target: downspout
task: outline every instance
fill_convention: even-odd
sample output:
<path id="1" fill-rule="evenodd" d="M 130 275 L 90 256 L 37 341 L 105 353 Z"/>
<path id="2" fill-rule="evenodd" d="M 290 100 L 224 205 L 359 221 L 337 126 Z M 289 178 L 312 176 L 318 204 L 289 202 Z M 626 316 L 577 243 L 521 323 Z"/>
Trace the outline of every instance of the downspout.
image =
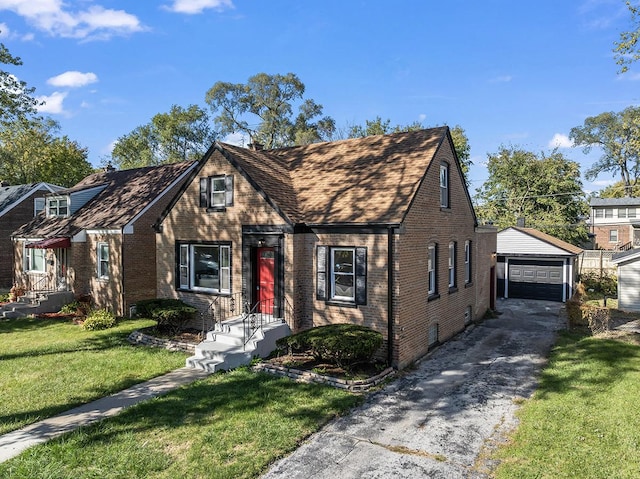
<path id="1" fill-rule="evenodd" d="M 388 366 L 391 367 L 393 362 L 393 319 L 394 315 L 393 302 L 394 280 L 394 258 L 393 249 L 394 245 L 393 238 L 393 227 L 388 227 L 388 247 L 387 245 L 388 254 L 387 262 L 388 266 L 388 284 L 387 288 L 388 302 L 388 327 L 387 336 L 388 340 L 387 351 L 387 358 Z"/>
<path id="2" fill-rule="evenodd" d="M 123 317 L 128 317 L 127 313 L 125 310 L 125 265 L 125 246 L 124 248 L 125 237 L 124 226 L 121 230 L 121 255 L 120 259 L 121 277 L 122 284 L 121 286 L 122 290 L 121 295 L 121 309 Z"/>

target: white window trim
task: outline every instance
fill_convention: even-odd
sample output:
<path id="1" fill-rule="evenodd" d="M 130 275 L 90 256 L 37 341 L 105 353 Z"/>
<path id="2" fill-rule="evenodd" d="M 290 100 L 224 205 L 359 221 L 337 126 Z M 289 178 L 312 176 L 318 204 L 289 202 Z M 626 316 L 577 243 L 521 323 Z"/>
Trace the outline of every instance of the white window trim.
<path id="1" fill-rule="evenodd" d="M 611 229 L 613 230 L 609 230 L 609 242 L 612 243 L 617 243 L 619 240 L 619 233 L 617 229 Z M 615 231 L 615 239 L 612 239 L 612 233 L 614 233 Z"/>
<path id="2" fill-rule="evenodd" d="M 27 242 L 25 242 L 23 246 L 23 266 L 26 272 L 35 273 L 46 273 L 46 249 L 30 248 L 26 248 Z M 40 253 L 42 257 L 42 270 L 36 269 L 33 268 L 34 264 L 34 253 Z"/>
<path id="3" fill-rule="evenodd" d="M 465 248 L 464 252 L 465 256 L 465 284 L 470 284 L 472 281 L 471 270 L 472 266 L 471 261 L 471 241 L 467 240 L 466 239 L 464 248 Z"/>
<path id="4" fill-rule="evenodd" d="M 431 243 L 428 247 L 427 267 L 428 273 L 428 294 L 433 295 L 437 293 L 437 287 L 436 266 L 437 258 L 436 245 Z"/>
<path id="5" fill-rule="evenodd" d="M 440 206 L 443 208 L 449 208 L 449 166 L 446 164 L 441 164 L 440 167 L 439 185 L 440 189 Z"/>
<path id="6" fill-rule="evenodd" d="M 70 198 L 67 196 L 57 196 L 55 197 L 48 197 L 46 200 L 46 217 L 68 217 L 70 214 Z M 66 214 L 60 214 L 60 201 L 66 201 Z M 52 212 L 51 204 L 55 202 L 56 206 L 55 210 L 56 212 L 54 215 Z"/>
<path id="7" fill-rule="evenodd" d="M 450 242 L 449 245 L 448 274 L 448 284 L 449 288 L 456 288 L 456 242 Z"/>
<path id="8" fill-rule="evenodd" d="M 231 294 L 231 245 L 225 244 L 216 244 L 180 243 L 179 256 L 177 260 L 178 264 L 178 287 L 181 289 L 198 292 L 224 294 Z M 195 268 L 193 268 L 194 262 L 194 247 L 218 247 L 218 261 L 219 289 L 202 287 L 202 286 L 195 286 L 196 276 Z M 182 277 L 181 272 L 182 268 L 186 268 L 189 284 L 182 283 Z M 183 248 L 187 249 L 188 253 L 187 258 L 187 264 L 182 264 L 182 254 Z M 228 283 L 227 287 L 223 287 L 222 281 L 223 275 L 223 271 L 227 272 Z M 223 251 L 227 251 L 228 266 L 222 266 Z"/>
<path id="9" fill-rule="evenodd" d="M 104 242 L 98 242 L 96 246 L 97 270 L 97 275 L 98 279 L 105 280 L 109 279 L 110 253 L 110 249 L 108 243 Z M 106 249 L 106 258 L 102 257 L 101 254 Z M 103 264 L 106 264 L 106 268 L 103 267 Z"/>
<path id="10" fill-rule="evenodd" d="M 356 252 L 355 248 L 341 247 L 332 247 L 330 250 L 330 266 L 331 270 L 330 295 L 330 300 L 345 301 L 355 303 L 356 297 L 356 271 L 355 273 Z M 335 253 L 339 251 L 346 251 L 351 252 L 352 258 L 352 269 L 351 273 L 335 272 Z M 344 296 L 336 294 L 336 278 L 342 276 L 352 276 L 352 296 Z"/>
<path id="11" fill-rule="evenodd" d="M 211 208 L 224 208 L 226 205 L 226 194 L 225 175 L 219 175 L 210 177 L 210 193 L 209 204 Z M 217 190 L 213 187 L 217 180 L 222 182 L 222 190 Z M 214 199 L 216 193 L 222 196 L 222 202 L 215 202 Z"/>

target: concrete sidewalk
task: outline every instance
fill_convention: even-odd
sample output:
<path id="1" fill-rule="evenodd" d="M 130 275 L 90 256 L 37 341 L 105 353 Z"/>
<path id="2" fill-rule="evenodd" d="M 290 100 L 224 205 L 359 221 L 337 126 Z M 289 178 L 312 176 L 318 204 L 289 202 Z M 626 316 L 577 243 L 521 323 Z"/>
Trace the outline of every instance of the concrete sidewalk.
<path id="1" fill-rule="evenodd" d="M 51 439 L 80 427 L 117 414 L 126 408 L 148 399 L 163 395 L 182 386 L 206 377 L 210 374 L 201 370 L 189 368 L 181 368 L 143 383 L 138 384 L 130 388 L 33 424 L 0 437 L 0 463 L 16 456 L 31 446 L 43 443 Z"/>

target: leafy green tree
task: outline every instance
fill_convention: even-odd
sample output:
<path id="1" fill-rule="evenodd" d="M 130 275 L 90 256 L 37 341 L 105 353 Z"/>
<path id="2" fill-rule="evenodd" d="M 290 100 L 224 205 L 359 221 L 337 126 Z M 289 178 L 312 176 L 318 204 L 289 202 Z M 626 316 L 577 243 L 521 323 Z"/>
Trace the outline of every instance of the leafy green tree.
<path id="1" fill-rule="evenodd" d="M 501 147 L 497 154 L 489 154 L 487 166 L 489 178 L 477 192 L 476 200 L 478 204 L 476 209 L 479 219 L 492 223 L 501 229 L 516 225 L 519 218 L 525 218 L 526 226 L 535 228 L 576 245 L 580 245 L 588 240 L 586 225 L 580 220 L 589 210 L 584 198 L 578 163 L 569 160 L 556 150 L 547 155 L 543 153 L 539 155 L 516 147 Z"/>
<path id="2" fill-rule="evenodd" d="M 582 146 L 585 153 L 589 153 L 593 147 L 598 147 L 602 152 L 602 156 L 585 173 L 585 179 L 592 180 L 602 173 L 609 172 L 620 176 L 627 190 L 626 196 L 630 196 L 632 187 L 637 184 L 640 174 L 640 107 L 629 107 L 619 113 L 609 112 L 602 113 L 596 116 L 586 118 L 583 126 L 572 128 L 569 135 L 576 146 Z"/>
<path id="3" fill-rule="evenodd" d="M 207 150 L 215 139 L 215 134 L 212 130 L 207 112 L 196 105 L 190 105 L 186 109 L 174 104 L 169 112 L 155 114 L 149 123 L 137 127 L 128 134 L 118 138 L 111 155 L 113 163 L 120 169 L 126 169 L 171 163 L 188 160 L 199 159 Z"/>
<path id="4" fill-rule="evenodd" d="M 619 181 L 611 185 L 610 185 L 595 193 L 595 196 L 601 198 L 621 198 L 625 197 L 628 190 L 625 186 L 623 181 Z M 640 197 L 640 185 L 634 185 L 631 189 L 631 197 Z"/>
<path id="5" fill-rule="evenodd" d="M 76 142 L 71 140 L 66 136 L 59 136 L 59 124 L 51 119 L 32 118 L 20 117 L 10 123 L 3 125 L 0 131 L 0 178 L 7 181 L 11 184 L 29 184 L 43 181 L 67 187 L 72 186 L 94 171 L 87 159 L 88 151 Z"/>
<path id="6" fill-rule="evenodd" d="M 0 68 L 0 123 L 5 123 L 13 121 L 18 117 L 35 113 L 38 102 L 32 95 L 36 89 L 27 87 L 26 82 L 18 80 L 14 75 Z M 12 56 L 4 44 L 0 43 L 0 64 L 18 66 L 22 65 L 22 60 L 18 57 Z"/>
<path id="7" fill-rule="evenodd" d="M 213 119 L 222 137 L 234 133 L 242 133 L 248 135 L 252 143 L 260 144 L 269 149 L 329 140 L 335 129 L 335 121 L 327 116 L 314 120 L 322 115 L 322 106 L 309 99 L 303 100 L 305 86 L 294 73 L 270 75 L 262 72 L 249 78 L 246 84 L 235 84 L 227 82 L 216 82 L 206 94 L 205 100 L 213 113 L 218 115 Z M 298 114 L 294 116 L 294 108 L 300 102 Z"/>
<path id="8" fill-rule="evenodd" d="M 377 116 L 374 120 L 365 120 L 365 125 L 352 125 L 348 127 L 348 138 L 360 138 L 368 136 L 420 130 L 425 128 L 420 122 L 416 122 L 406 125 L 401 125 L 391 126 L 391 121 L 388 119 L 383 121 L 381 117 Z M 468 186 L 468 173 L 471 166 L 473 164 L 470 158 L 470 146 L 464 129 L 461 126 L 457 125 L 450 129 L 455 150 L 460 162 L 467 186 Z"/>
<path id="9" fill-rule="evenodd" d="M 640 50 L 638 46 L 638 40 L 640 36 L 640 10 L 638 6 L 633 6 L 629 0 L 626 4 L 630 12 L 633 29 L 620 33 L 620 42 L 614 42 L 615 47 L 613 51 L 616 62 L 621 67 L 618 73 L 625 73 L 629 68 L 632 63 L 640 59 Z"/>

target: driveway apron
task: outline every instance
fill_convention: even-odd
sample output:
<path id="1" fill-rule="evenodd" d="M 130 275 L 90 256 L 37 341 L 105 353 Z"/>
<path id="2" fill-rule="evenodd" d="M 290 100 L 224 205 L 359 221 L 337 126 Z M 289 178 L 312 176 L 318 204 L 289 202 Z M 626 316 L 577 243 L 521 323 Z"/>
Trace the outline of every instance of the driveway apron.
<path id="1" fill-rule="evenodd" d="M 371 395 L 364 404 L 347 416 L 332 421 L 289 456 L 275 463 L 263 478 L 315 478 L 487 478 L 491 466 L 482 457 L 517 424 L 514 414 L 518 407 L 518 398 L 528 398 L 534 392 L 538 374 L 556 337 L 557 331 L 567 327 L 560 302 L 509 299 L 498 302 L 499 317 L 482 321 L 444 344 L 421 361 L 410 371 L 384 389 Z"/>

